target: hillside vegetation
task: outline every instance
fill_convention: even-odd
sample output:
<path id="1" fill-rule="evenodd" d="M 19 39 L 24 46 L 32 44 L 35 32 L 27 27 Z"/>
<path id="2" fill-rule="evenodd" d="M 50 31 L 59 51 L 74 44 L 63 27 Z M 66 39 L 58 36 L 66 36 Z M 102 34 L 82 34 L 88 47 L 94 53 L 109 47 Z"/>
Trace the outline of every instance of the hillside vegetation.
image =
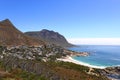
<path id="1" fill-rule="evenodd" d="M 57 61 L 56 58 L 58 58 L 62 56 L 65 56 L 65 54 L 62 49 L 63 48 L 52 46 L 54 45 L 47 45 L 49 46 L 37 47 L 19 47 L 11 48 L 7 49 L 7 48 L 1 46 L 0 49 L 0 76 L 1 80 L 108 80 L 105 76 L 101 75 L 98 69 L 92 69 L 94 70 L 90 73 L 88 73 L 90 68 L 75 64 L 67 62 L 65 62 Z M 40 55 L 39 52 L 41 51 L 42 51 Z M 54 52 L 54 54 L 50 54 L 53 52 Z M 32 56 L 30 55 L 34 55 L 34 57 Z"/>

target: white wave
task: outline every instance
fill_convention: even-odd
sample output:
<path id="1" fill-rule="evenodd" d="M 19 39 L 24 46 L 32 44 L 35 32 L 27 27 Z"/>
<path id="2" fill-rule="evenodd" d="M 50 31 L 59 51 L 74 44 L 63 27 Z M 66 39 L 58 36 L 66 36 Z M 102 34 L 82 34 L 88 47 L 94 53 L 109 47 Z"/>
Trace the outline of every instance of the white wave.
<path id="1" fill-rule="evenodd" d="M 115 58 L 111 60 L 120 61 L 120 58 Z"/>

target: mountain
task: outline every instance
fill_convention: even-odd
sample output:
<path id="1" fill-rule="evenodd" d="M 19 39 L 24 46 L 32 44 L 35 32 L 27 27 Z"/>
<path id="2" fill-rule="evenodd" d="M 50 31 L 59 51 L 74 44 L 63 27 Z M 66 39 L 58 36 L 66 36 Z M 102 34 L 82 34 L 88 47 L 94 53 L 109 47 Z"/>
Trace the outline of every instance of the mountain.
<path id="1" fill-rule="evenodd" d="M 0 21 L 0 45 L 12 46 L 25 45 L 40 45 L 44 44 L 44 42 L 40 40 L 30 37 L 25 35 L 14 26 L 9 19 L 4 19 L 6 20 Z"/>
<path id="2" fill-rule="evenodd" d="M 76 54 L 76 52 L 65 49 L 59 46 L 53 45 L 55 44 L 51 45 L 47 44 L 40 39 L 41 38 L 45 37 L 46 40 L 50 39 L 49 40 L 50 43 L 54 43 L 53 41 L 57 42 L 56 44 L 64 46 L 71 46 L 63 36 L 56 32 L 52 31 L 44 30 L 40 31 L 43 37 L 38 37 L 39 39 L 28 36 L 22 33 L 22 32 L 15 28 L 15 26 L 7 19 L 0 22 L 0 80 L 109 80 L 103 75 L 101 75 L 99 70 L 93 68 L 91 71 L 91 68 L 78 65 L 73 63 L 65 62 L 58 61 L 57 59 L 62 57 L 66 57 L 67 55 Z M 40 46 L 32 46 L 34 45 L 42 45 Z M 20 46 L 20 45 L 24 45 L 25 46 Z M 37 37 L 39 34 L 36 36 Z"/>
<path id="3" fill-rule="evenodd" d="M 55 44 L 59 46 L 65 47 L 69 47 L 73 45 L 69 43 L 68 42 L 63 35 L 62 35 L 57 32 L 52 31 L 44 29 L 43 30 L 34 32 L 35 31 L 29 32 L 24 33 L 29 36 L 30 36 L 41 39 L 51 44 Z"/>

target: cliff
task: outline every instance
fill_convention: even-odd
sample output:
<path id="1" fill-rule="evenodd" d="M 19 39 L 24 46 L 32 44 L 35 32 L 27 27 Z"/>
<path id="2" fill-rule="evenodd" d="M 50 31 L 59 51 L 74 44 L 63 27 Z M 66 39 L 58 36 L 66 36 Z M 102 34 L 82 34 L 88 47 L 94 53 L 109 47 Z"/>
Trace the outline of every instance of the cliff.
<path id="1" fill-rule="evenodd" d="M 51 31 L 44 29 L 42 31 L 38 31 L 34 32 L 35 31 L 29 32 L 24 33 L 29 36 L 35 37 L 36 38 L 41 39 L 51 44 L 55 44 L 59 46 L 66 47 L 74 46 L 72 44 L 68 43 L 68 42 L 63 35 L 62 35 L 57 32 Z"/>

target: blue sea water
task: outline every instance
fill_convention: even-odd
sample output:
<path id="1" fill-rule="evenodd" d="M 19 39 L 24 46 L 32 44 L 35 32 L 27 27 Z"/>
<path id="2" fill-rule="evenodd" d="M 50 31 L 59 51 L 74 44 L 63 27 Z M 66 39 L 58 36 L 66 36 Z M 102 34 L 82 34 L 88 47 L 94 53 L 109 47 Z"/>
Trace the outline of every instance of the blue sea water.
<path id="1" fill-rule="evenodd" d="M 91 54 L 89 56 L 85 57 L 79 56 L 81 57 L 76 56 L 72 58 L 74 59 L 85 63 L 91 64 L 89 65 L 104 67 L 116 66 L 120 66 L 120 46 L 116 46 L 104 45 L 105 46 L 101 45 L 80 45 L 80 46 L 68 48 L 71 50 L 79 52 L 88 52 Z"/>

